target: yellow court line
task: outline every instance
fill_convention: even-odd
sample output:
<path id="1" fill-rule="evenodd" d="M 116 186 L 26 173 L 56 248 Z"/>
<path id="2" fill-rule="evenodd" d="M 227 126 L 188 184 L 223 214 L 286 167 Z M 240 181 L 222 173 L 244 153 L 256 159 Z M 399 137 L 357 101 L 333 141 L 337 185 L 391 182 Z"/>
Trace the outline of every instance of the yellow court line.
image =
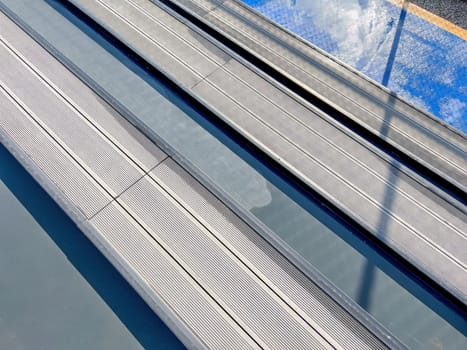
<path id="1" fill-rule="evenodd" d="M 405 0 L 408 4 L 407 5 L 407 11 L 412 13 L 423 19 L 424 19 L 453 34 L 467 41 L 467 30 L 460 27 L 447 20 L 428 11 L 414 4 L 409 1 Z M 386 0 L 397 6 L 402 7 L 404 3 L 404 0 Z"/>

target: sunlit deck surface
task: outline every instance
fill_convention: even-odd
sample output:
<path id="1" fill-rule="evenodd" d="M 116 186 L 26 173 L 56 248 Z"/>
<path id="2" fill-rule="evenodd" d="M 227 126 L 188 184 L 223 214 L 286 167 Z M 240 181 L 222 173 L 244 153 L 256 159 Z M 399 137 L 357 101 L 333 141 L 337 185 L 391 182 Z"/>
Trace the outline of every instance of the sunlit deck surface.
<path id="1" fill-rule="evenodd" d="M 268 230 L 256 221 L 184 155 L 138 119 L 128 107 L 132 101 L 117 101 L 110 90 L 118 94 L 119 86 L 103 87 L 109 80 L 98 67 L 92 77 L 83 67 L 94 66 L 92 51 L 81 54 L 85 63 L 80 67 L 46 39 L 47 29 L 41 32 L 31 13 L 30 23 L 16 13 L 27 13 L 27 6 L 14 1 L 1 0 L 4 14 L 0 13 L 0 63 L 9 69 L 0 69 L 0 141 L 56 201 L 186 346 L 194 348 L 242 349 L 251 348 L 297 349 L 314 348 L 401 348 L 405 346 L 384 327 L 363 312 L 321 276 L 301 267 L 299 255 L 280 241 L 269 241 Z M 332 59 L 235 1 L 193 0 L 154 1 L 136 0 L 72 0 L 70 7 L 130 51 L 131 57 L 159 72 L 197 107 L 204 110 L 284 173 L 364 231 L 373 242 L 395 256 L 457 306 L 467 304 L 466 137 Z M 309 96 L 314 96 L 328 107 L 317 108 Z M 117 57 L 110 46 L 105 48 L 112 58 Z M 70 45 L 70 52 L 83 49 Z"/>

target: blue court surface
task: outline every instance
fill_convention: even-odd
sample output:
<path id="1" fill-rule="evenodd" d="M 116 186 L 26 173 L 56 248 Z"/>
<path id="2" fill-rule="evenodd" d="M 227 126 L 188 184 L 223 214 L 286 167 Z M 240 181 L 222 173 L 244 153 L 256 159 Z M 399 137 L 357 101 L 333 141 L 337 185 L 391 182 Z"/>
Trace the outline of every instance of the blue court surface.
<path id="1" fill-rule="evenodd" d="M 467 133 L 467 41 L 385 0 L 241 0 L 248 5 L 285 28 L 295 33 L 376 81 L 388 87 L 393 91 L 415 105 L 435 115 L 454 127 Z"/>

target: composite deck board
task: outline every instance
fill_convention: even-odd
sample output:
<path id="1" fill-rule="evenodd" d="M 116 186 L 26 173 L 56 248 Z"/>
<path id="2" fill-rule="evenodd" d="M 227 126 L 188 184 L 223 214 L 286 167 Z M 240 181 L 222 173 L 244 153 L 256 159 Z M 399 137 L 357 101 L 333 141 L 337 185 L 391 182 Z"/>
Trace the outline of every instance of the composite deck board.
<path id="1" fill-rule="evenodd" d="M 336 343 L 345 348 L 378 348 L 382 346 L 379 341 L 366 331 L 362 325 L 355 322 L 352 316 L 344 310 L 315 284 L 297 269 L 291 268 L 290 263 L 265 240 L 199 183 L 170 158 L 150 172 L 149 176 L 187 210 L 196 215 L 201 224 L 208 228 L 216 239 L 223 244 L 257 276 L 261 278 L 276 294 L 290 305 L 300 317 L 324 334 L 328 334 L 328 339 L 335 339 Z"/>
<path id="2" fill-rule="evenodd" d="M 4 90 L 0 88 L 0 141 L 20 162 L 33 176 L 52 196 L 70 216 L 78 220 L 84 220 L 94 215 L 111 201 L 111 197 L 88 175 L 80 170 L 79 165 L 33 120 L 31 116 L 18 105 Z"/>
<path id="3" fill-rule="evenodd" d="M 16 101 L 25 108 L 32 110 L 37 116 L 37 121 L 53 134 L 55 138 L 64 148 L 68 149 L 91 170 L 94 177 L 101 179 L 105 184 L 108 191 L 113 195 L 118 195 L 142 176 L 144 172 L 133 164 L 129 159 L 119 152 L 115 148 L 110 142 L 99 136 L 97 130 L 90 128 L 87 121 L 74 105 L 73 100 L 65 101 L 59 96 L 54 88 L 42 80 L 28 68 L 25 62 L 21 60 L 0 43 L 0 56 L 3 64 L 10 68 L 0 70 L 0 86 L 9 88 L 15 97 Z"/>
<path id="4" fill-rule="evenodd" d="M 135 23 L 141 18 L 141 13 L 151 19 L 146 31 L 149 35 L 153 31 L 154 26 L 161 26 L 168 31 L 175 42 L 167 43 L 166 47 L 177 43 L 181 46 L 186 48 L 189 59 L 192 59 L 191 55 L 194 53 L 196 56 L 200 55 L 206 57 L 211 61 L 221 65 L 231 58 L 230 56 L 214 44 L 208 41 L 202 36 L 188 27 L 180 21 L 158 7 L 156 7 L 150 2 L 146 0 L 128 0 L 127 2 L 132 6 L 128 9 L 125 5 L 125 8 L 121 2 L 122 9 L 126 16 L 129 10 L 133 10 L 135 15 Z M 101 0 L 106 2 L 109 0 Z"/>
<path id="5" fill-rule="evenodd" d="M 155 308 L 172 329 L 184 327 L 181 336 L 186 338 L 189 347 L 197 348 L 204 347 L 211 349 L 261 349 L 228 315 L 192 277 L 186 270 L 186 266 L 180 264 L 177 258 L 170 254 L 165 246 L 161 244 L 136 221 L 117 203 L 112 203 L 82 227 L 92 238 L 98 247 L 106 247 L 104 252 L 114 264 L 120 265 L 119 269 L 131 282 L 135 275 L 141 278 L 145 286 L 144 293 L 143 297 Z M 170 309 L 171 319 L 165 318 L 163 313 Z M 180 336 L 180 332 L 174 332 Z"/>
<path id="6" fill-rule="evenodd" d="M 1 37 L 8 41 L 25 60 L 41 74 L 42 78 L 47 80 L 66 100 L 73 96 L 73 101 L 82 112 L 83 116 L 88 118 L 88 122 L 107 139 L 116 145 L 121 152 L 127 155 L 129 159 L 146 172 L 150 170 L 166 156 L 148 139 L 123 118 L 110 106 L 66 68 L 62 65 L 50 65 L 50 54 L 38 45 L 32 43 L 31 39 L 26 33 L 19 31 L 14 23 L 8 20 L 0 12 L 0 17 L 2 21 L 2 28 Z"/>
<path id="7" fill-rule="evenodd" d="M 227 310 L 238 323 L 242 325 L 257 342 L 267 348 L 282 349 L 287 348 L 304 349 L 309 347 L 319 349 L 332 348 L 325 340 L 325 335 L 318 333 L 294 312 L 260 279 L 256 276 L 227 249 L 222 241 L 222 231 L 216 231 L 209 227 L 210 217 L 205 217 L 206 225 L 199 221 L 198 217 L 186 209 L 151 179 L 144 178 L 120 195 L 118 202 L 123 204 L 131 214 L 139 220 L 157 241 L 162 241 L 176 258 L 187 267 L 195 277 L 222 307 Z M 258 322 L 259 317 L 266 322 Z M 224 225 L 229 223 L 224 219 Z"/>
<path id="8" fill-rule="evenodd" d="M 364 140 L 339 125 L 332 119 L 243 63 L 235 56 L 187 91 L 211 108 L 223 119 L 246 136 L 283 165 L 354 218 L 384 242 L 463 301 L 467 301 L 467 248 L 465 207 L 456 206 L 426 188 L 424 182 L 409 171 L 402 168 L 396 160 L 382 154 Z M 79 0 L 73 2 L 86 9 L 100 23 L 120 38 L 126 38 L 127 33 L 153 19 L 141 17 L 130 25 L 116 27 L 102 8 L 90 8 Z M 461 140 L 453 136 L 453 144 L 450 138 L 442 139 L 442 145 L 457 145 L 453 149 L 460 149 L 463 144 Z M 149 60 L 155 67 L 165 72 L 167 67 L 154 58 Z M 452 156 L 452 161 L 461 164 L 465 162 L 460 151 Z M 147 49 L 132 47 L 143 56 L 148 58 Z M 154 12 L 163 11 L 158 6 L 154 5 Z M 176 71 L 167 74 L 174 79 Z M 157 33 L 153 31 L 153 40 L 157 39 Z M 428 141 L 439 142 L 429 136 Z M 183 86 L 185 81 L 177 81 Z"/>
<path id="9" fill-rule="evenodd" d="M 35 42 L 0 13 L 0 24 L 9 30 L 1 33 L 0 61 L 9 67 L 10 72 L 0 71 L 0 140 L 59 203 L 148 303 L 190 348 L 213 348 L 228 349 L 283 348 L 386 348 L 381 341 L 263 240 L 246 224 L 153 144 L 149 144 L 147 139 Z"/>
<path id="10" fill-rule="evenodd" d="M 175 28 L 180 28 L 180 21 L 172 17 L 171 21 L 166 18 L 163 26 L 146 10 L 133 3 L 110 0 L 100 0 L 95 2 L 79 2 L 83 9 L 100 20 L 105 20 L 112 32 L 119 32 L 119 28 L 127 28 L 123 36 L 118 37 L 130 47 L 138 51 L 144 51 L 143 57 L 150 61 L 157 61 L 161 70 L 174 78 L 184 86 L 190 87 L 198 83 L 205 77 L 214 71 L 227 60 L 227 56 L 204 38 L 204 41 L 185 26 L 185 31 L 174 32 Z M 196 40 L 187 40 L 190 36 Z M 146 23 L 142 27 L 140 23 Z"/>
<path id="11" fill-rule="evenodd" d="M 335 126 L 327 122 L 308 109 L 277 89 L 273 89 L 264 82 L 258 82 L 257 76 L 251 76 L 247 68 L 232 60 L 221 69 L 215 72 L 195 88 L 194 92 L 200 92 L 200 96 L 214 106 L 222 100 L 233 103 L 242 109 L 233 108 L 231 113 L 227 112 L 226 116 L 240 126 L 245 125 L 244 129 L 252 134 L 254 128 L 271 130 L 276 136 L 271 137 L 285 139 L 299 152 L 305 153 L 305 159 L 314 159 L 327 169 L 330 176 L 338 176 L 347 181 L 349 187 L 357 189 L 365 196 L 374 199 L 374 203 L 378 204 L 388 212 L 413 226 L 435 243 L 463 261 L 467 261 L 467 254 L 462 246 L 462 230 L 465 223 L 461 212 L 453 215 L 448 210 L 446 203 L 439 200 L 435 194 L 427 191 L 412 179 L 377 155 Z M 288 157 L 278 151 L 278 155 L 286 162 Z M 448 233 L 452 239 L 447 241 L 443 240 Z M 252 120 L 254 124 L 247 127 L 247 120 Z M 392 196 L 391 201 L 387 203 L 385 196 Z M 449 223 L 440 220 L 445 216 L 449 219 Z M 293 165 L 296 169 L 300 168 L 298 163 Z M 218 98 L 220 92 L 225 98 Z M 428 216 L 438 217 L 438 221 Z M 411 208 L 409 213 L 406 208 Z M 210 88 L 216 88 L 216 92 Z"/>
<path id="12" fill-rule="evenodd" d="M 54 124 L 48 124 L 49 134 L 40 125 L 42 115 L 31 109 L 34 117 L 22 110 L 22 106 L 7 94 L 11 87 L 5 84 L 0 93 L 0 140 L 44 187 L 53 198 L 57 200 L 76 223 L 82 227 L 89 237 L 117 267 L 150 305 L 157 310 L 165 312 L 161 316 L 184 341 L 187 346 L 195 348 L 213 347 L 231 349 L 252 349 L 259 348 L 243 330 L 231 320 L 230 316 L 213 301 L 194 280 L 186 277 L 186 273 L 173 261 L 167 262 L 165 255 L 161 258 L 153 248 L 153 242 L 146 239 L 147 234 L 126 216 L 121 214 L 114 215 L 116 203 L 110 204 L 114 198 L 106 190 L 105 178 L 95 178 L 91 176 L 94 172 L 95 164 L 88 165 L 78 158 L 72 158 L 69 154 L 79 153 L 81 144 L 72 144 L 66 147 L 66 140 L 58 142 L 54 135 L 57 131 Z M 112 121 L 126 126 L 124 132 L 117 128 L 117 132 L 110 135 L 117 144 L 128 143 L 127 136 L 137 136 L 134 142 L 140 141 L 140 145 L 133 145 L 134 149 L 142 150 L 146 145 L 146 138 L 114 111 L 110 114 L 119 120 Z M 86 123 L 84 127 L 89 133 L 87 140 L 88 147 L 98 147 L 109 135 L 95 132 L 95 126 Z M 54 116 L 61 117 L 61 108 L 57 107 L 61 99 L 58 95 L 54 101 L 50 98 L 43 100 L 52 106 L 47 117 Z M 52 76 L 64 68 L 48 54 L 48 64 Z M 150 145 L 151 156 L 157 155 L 156 165 L 166 156 L 153 145 Z M 30 92 L 29 78 L 25 75 L 17 87 Z M 78 82 L 77 78 L 71 75 L 67 81 L 58 81 L 56 87 L 62 89 L 74 80 Z M 126 176 L 125 168 L 117 165 L 113 170 L 115 176 Z M 89 118 L 100 120 L 102 109 L 89 113 Z M 24 44 L 35 47 L 38 51 L 42 50 L 39 45 L 29 38 Z M 16 27 L 16 34 L 13 30 L 9 33 L 15 38 L 25 34 Z M 113 143 L 113 152 L 116 157 L 122 153 Z M 81 83 L 78 92 L 82 93 L 89 89 Z M 7 61 L 3 51 L 0 60 L 4 65 Z M 1 15 L 2 26 L 10 20 Z M 94 102 L 83 100 L 84 105 Z M 34 79 L 34 73 L 30 72 L 30 79 Z M 172 303 L 179 308 L 171 309 Z M 211 332 L 210 338 L 204 336 Z M 89 218 L 96 218 L 91 223 Z M 110 225 L 112 230 L 105 230 Z M 13 29 L 11 22 L 7 24 Z M 138 245 L 137 251 L 132 249 Z M 125 273 L 132 270 L 132 274 Z M 71 123 L 72 127 L 76 120 Z"/>
<path id="13" fill-rule="evenodd" d="M 169 321 L 178 322 L 175 327 L 184 329 L 178 334 L 183 337 L 189 337 L 186 344 L 198 348 L 206 346 L 229 349 L 254 349 L 258 347 L 244 331 L 210 298 L 205 296 L 200 286 L 192 279 L 187 279 L 179 266 L 171 260 L 170 265 L 163 259 L 153 249 L 152 239 L 149 243 L 142 229 L 128 224 L 128 215 L 113 215 L 116 204 L 109 204 L 118 195 L 110 196 L 105 189 L 109 187 L 106 177 L 92 177 L 96 170 L 96 164 L 90 164 L 77 157 L 71 158 L 68 153 L 79 154 L 83 144 L 68 142 L 70 135 L 59 140 L 54 136 L 62 125 L 47 123 L 49 134 L 40 126 L 40 122 L 52 117 L 63 118 L 63 111 L 60 106 L 61 98 L 57 96 L 41 98 L 42 102 L 50 104 L 50 109 L 44 111 L 36 104 L 29 109 L 34 113 L 34 118 L 23 110 L 20 104 L 7 94 L 11 88 L 22 89 L 37 97 L 29 88 L 47 88 L 34 86 L 30 80 L 35 78 L 33 72 L 21 76 L 17 86 L 12 87 L 10 80 L 0 95 L 1 116 L 0 121 L 0 141 L 17 156 L 26 161 L 25 165 L 35 178 L 42 172 L 52 186 L 45 182 L 40 182 L 55 199 L 60 195 L 65 210 L 88 234 L 101 250 L 113 255 L 116 263 L 123 263 L 118 258 L 129 251 L 125 261 L 127 270 L 135 269 L 133 275 L 125 277 L 136 279 L 135 275 L 146 277 L 135 285 L 147 300 L 161 308 L 164 302 L 175 304 L 179 307 L 171 312 Z M 82 139 L 87 143 L 87 147 L 98 148 L 108 135 L 95 132 L 95 127 L 90 124 L 85 124 L 82 129 L 89 133 Z M 125 138 L 129 135 L 139 135 L 141 142 L 138 146 L 132 145 L 138 149 L 145 147 L 146 139 L 133 127 L 127 124 L 122 117 L 118 116 L 120 122 L 126 126 L 125 133 L 111 135 L 116 142 L 128 142 Z M 126 177 L 128 173 L 119 160 L 111 159 L 115 166 L 112 170 L 114 176 Z M 64 68 L 49 55 L 48 62 L 52 75 Z M 152 155 L 157 154 L 157 160 L 148 170 L 165 158 L 164 153 L 151 144 L 150 149 Z M 18 72 L 2 50 L 0 57 L 2 64 L 8 64 L 12 69 L 12 74 Z M 121 151 L 112 144 L 113 157 L 119 157 Z M 67 120 L 71 128 L 76 126 L 78 118 Z M 97 110 L 89 115 L 89 119 L 102 117 L 96 114 L 103 111 Z M 69 84 L 70 80 L 57 82 L 60 89 Z M 79 93 L 89 89 L 80 83 Z M 42 50 L 29 38 L 29 45 L 35 45 L 37 50 Z M 213 332 L 210 339 L 203 334 L 208 332 Z M 105 225 L 111 225 L 112 231 L 107 231 Z M 76 206 L 80 215 L 72 212 Z M 151 292 L 162 290 L 163 294 L 156 294 Z M 103 234 L 97 238 L 96 230 Z M 93 102 L 83 100 L 85 105 Z M 92 223 L 85 221 L 94 217 Z M 197 334 L 190 337 L 192 330 Z M 71 75 L 71 81 L 78 79 Z M 132 249 L 138 245 L 137 252 Z M 113 111 L 114 118 L 118 115 Z M 147 289 L 141 289 L 143 284 Z"/>
<path id="14" fill-rule="evenodd" d="M 271 22 L 241 2 L 234 0 L 225 1 L 213 0 L 169 0 L 172 2 L 189 9 L 203 18 L 215 28 L 219 29 L 236 42 L 268 63 L 287 76 L 316 95 L 321 97 L 375 134 L 411 155 L 425 165 L 441 175 L 449 178 L 465 192 L 467 188 L 467 149 L 465 135 L 448 127 L 439 120 L 421 111 L 392 94 L 387 90 L 324 54 L 307 43 Z"/>

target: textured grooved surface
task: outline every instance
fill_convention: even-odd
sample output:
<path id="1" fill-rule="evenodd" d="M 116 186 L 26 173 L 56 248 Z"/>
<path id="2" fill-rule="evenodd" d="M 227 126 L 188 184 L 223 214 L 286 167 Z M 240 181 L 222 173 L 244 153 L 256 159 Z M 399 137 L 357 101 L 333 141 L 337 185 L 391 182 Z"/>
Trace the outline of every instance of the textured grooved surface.
<path id="1" fill-rule="evenodd" d="M 98 239 L 115 257 L 143 287 L 146 292 L 154 294 L 155 304 L 162 304 L 161 308 L 168 308 L 178 322 L 178 327 L 186 327 L 198 337 L 208 348 L 219 349 L 253 349 L 258 348 L 248 337 L 230 318 L 196 283 L 179 265 L 175 260 L 164 251 L 136 222 L 123 212 L 118 204 L 113 203 L 103 210 L 90 221 L 91 225 L 97 230 Z"/>
<path id="2" fill-rule="evenodd" d="M 111 32 L 118 32 L 117 28 L 127 28 L 124 37 L 119 36 L 128 46 L 136 49 L 145 47 L 145 58 L 155 60 L 159 63 L 164 72 L 169 72 L 185 86 L 191 86 L 199 82 L 202 78 L 198 73 L 186 66 L 178 59 L 160 47 L 155 45 L 145 37 L 130 26 L 124 21 L 97 2 L 87 2 L 82 8 L 89 13 L 99 21 L 105 21 L 108 25 Z"/>
<path id="3" fill-rule="evenodd" d="M 228 117 L 246 130 L 252 133 L 264 127 L 276 133 L 270 137 L 285 140 L 296 148 L 295 153 L 301 152 L 305 155 L 302 162 L 309 158 L 315 159 L 333 176 L 341 177 L 359 193 L 371 199 L 389 213 L 399 217 L 403 224 L 407 223 L 452 255 L 467 263 L 467 253 L 464 248 L 465 237 L 462 233 L 463 221 L 462 212 L 452 215 L 435 196 L 426 191 L 400 171 L 339 130 L 276 89 L 269 93 L 270 100 L 263 98 L 266 93 L 262 86 L 250 79 L 249 85 L 236 78 L 239 64 L 231 61 L 221 70 L 216 71 L 195 89 L 206 100 L 214 106 L 220 100 L 231 99 L 233 103 L 241 108 L 242 112 L 226 113 Z M 225 96 L 216 99 L 216 93 L 208 88 L 202 88 L 209 83 L 216 87 Z M 444 216 L 449 218 L 449 225 L 436 219 Z M 393 197 L 392 202 L 385 203 L 389 191 Z M 287 162 L 289 154 L 277 152 Z M 377 230 L 379 217 L 374 217 L 374 226 Z M 292 164 L 298 169 L 302 168 L 298 163 Z M 449 234 L 450 239 L 446 241 L 445 234 Z M 404 210 L 411 207 L 409 214 Z M 243 72 L 249 80 L 248 73 Z M 251 120 L 248 126 L 246 120 Z"/>
<path id="4" fill-rule="evenodd" d="M 213 236 L 213 232 L 205 227 L 189 212 L 179 204 L 152 181 L 145 177 L 132 186 L 119 197 L 118 201 L 123 203 L 150 229 L 150 233 L 158 240 L 162 241 L 177 255 L 179 260 L 188 266 L 197 280 L 204 286 L 212 292 L 216 300 L 229 310 L 233 318 L 242 323 L 263 343 L 270 348 L 284 349 L 286 348 L 303 349 L 311 347 L 316 348 L 331 348 L 317 332 L 304 322 L 259 279 Z M 269 321 L 265 322 L 258 322 L 258 318 Z M 214 233 L 220 237 L 219 232 Z"/>
<path id="5" fill-rule="evenodd" d="M 197 182 L 174 162 L 170 158 L 154 169 L 150 174 L 156 181 L 190 211 L 196 215 L 214 232 L 242 257 L 243 261 L 259 275 L 263 276 L 279 295 L 286 299 L 300 315 L 329 335 L 343 348 L 354 348 L 358 349 L 371 348 L 384 348 L 383 344 L 357 322 L 318 287 L 295 268 L 280 254 L 209 192 Z"/>
<path id="6" fill-rule="evenodd" d="M 112 200 L 92 179 L 80 170 L 75 162 L 49 137 L 35 124 L 27 114 L 20 110 L 19 106 L 15 104 L 0 89 L 0 108 L 1 112 L 0 125 L 0 132 L 5 135 L 0 141 L 7 146 L 21 150 L 24 156 L 23 161 L 32 162 L 44 175 L 65 197 L 69 201 L 70 208 L 77 208 L 85 217 L 90 217 Z"/>
<path id="7" fill-rule="evenodd" d="M 125 155 L 125 151 L 112 142 L 77 114 L 70 120 L 83 122 L 77 129 L 85 139 L 88 153 L 78 155 L 70 171 L 78 173 L 72 180 L 82 181 L 81 176 L 89 180 L 91 173 L 102 187 L 117 187 L 120 192 L 130 186 L 119 198 L 96 214 L 111 198 L 91 212 L 95 215 L 90 221 L 95 237 L 109 253 L 128 273 L 126 277 L 135 279 L 143 292 L 148 294 L 168 317 L 177 320 L 174 326 L 209 347 L 240 349 L 260 346 L 264 348 L 384 348 L 379 341 L 310 281 L 298 272 L 233 214 L 169 160 L 163 161 L 151 174 L 134 183 L 143 174 Z M 290 161 L 294 171 L 302 171 L 320 186 L 327 186 L 333 199 L 338 198 L 351 210 L 358 208 L 362 222 L 378 216 L 384 221 L 389 214 L 378 211 L 378 206 L 387 204 L 378 184 L 383 183 L 401 195 L 402 200 L 431 198 L 433 202 L 425 202 L 424 206 L 440 205 L 442 200 L 426 191 L 412 179 L 392 168 L 360 140 L 349 135 L 311 111 L 311 107 L 302 104 L 237 62 L 233 61 L 210 72 L 198 88 L 215 87 L 221 98 L 211 103 L 218 107 L 249 136 L 267 146 L 274 155 L 284 154 L 283 160 Z M 404 220 L 387 223 L 388 231 L 398 235 L 398 243 L 411 249 L 410 254 L 431 255 L 426 245 L 413 244 L 406 231 L 399 233 Z M 77 153 L 84 145 L 78 141 L 66 142 L 75 132 L 61 134 L 61 143 L 50 141 L 57 149 L 46 146 L 40 157 L 49 158 L 48 151 L 65 155 L 65 148 Z M 73 196 L 86 195 L 92 188 L 78 188 L 77 183 L 68 184 L 68 172 L 53 168 L 57 183 L 72 187 Z M 202 48 L 193 46 L 202 37 L 188 35 L 190 39 L 174 46 L 174 50 L 180 50 L 180 58 Z M 453 216 L 450 226 L 464 225 L 466 221 L 451 208 L 442 206 L 441 218 Z M 110 146 L 108 163 L 93 159 L 92 147 Z M 52 110 L 40 103 L 34 105 L 34 111 L 60 111 L 65 114 L 70 112 L 59 103 L 66 104 L 58 98 Z M 147 25 L 146 29 L 154 36 L 170 27 L 157 21 L 158 25 Z M 216 66 L 223 60 L 215 56 L 210 42 L 209 53 L 201 57 Z M 449 264 L 441 265 L 438 271 L 450 278 L 453 272 L 459 277 L 465 276 L 465 271 L 442 270 Z M 165 31 L 161 38 L 161 45 L 170 45 L 177 35 Z M 126 17 L 127 4 L 105 1 Z M 47 113 L 41 113 L 54 134 L 61 132 Z M 132 21 L 146 21 L 149 17 L 131 9 Z M 129 29 L 124 20 L 113 22 L 116 30 Z M 21 133 L 16 140 L 32 150 L 35 139 L 29 145 Z M 13 136 L 22 131 L 21 126 L 6 125 Z M 413 223 L 427 230 L 432 227 L 417 217 Z M 129 126 L 117 130 L 115 138 L 125 137 Z M 462 247 L 463 239 L 445 248 L 453 251 Z M 436 226 L 429 239 L 439 240 L 440 226 Z M 163 69 L 174 69 L 170 76 L 184 75 L 170 64 Z M 379 163 L 370 169 L 364 164 L 371 159 Z M 37 130 L 32 134 L 48 136 L 27 118 Z M 186 63 L 202 71 L 205 65 L 196 63 Z M 92 198 L 79 199 L 90 205 L 97 205 Z M 372 204 L 361 209 L 361 197 Z M 293 143 L 286 136 L 297 130 Z M 168 18 L 154 10 L 152 14 L 164 19 Z M 435 258 L 430 264 L 445 263 Z M 385 181 L 397 175 L 397 182 Z M 153 44 L 138 46 L 142 50 Z M 340 160 L 329 163 L 329 157 Z M 130 175 L 127 171 L 128 163 L 132 168 Z M 314 165 L 306 163 L 314 157 Z M 105 14 L 104 21 L 113 16 Z M 364 170 L 366 177 L 358 178 Z M 349 178 L 343 180 L 345 170 Z M 394 206 L 401 204 L 394 198 Z M 113 176 L 107 179 L 106 171 Z M 465 257 L 460 250 L 460 260 Z M 131 4 L 143 4 L 132 0 Z M 70 194 L 70 202 L 76 202 Z M 373 202 L 367 199 L 374 195 Z"/>
<path id="8" fill-rule="evenodd" d="M 105 137 L 110 139 L 146 172 L 162 160 L 165 156 L 160 149 L 156 146 L 124 119 L 111 107 L 66 68 L 60 64 L 50 64 L 50 54 L 32 40 L 26 33 L 17 30 L 16 26 L 1 13 L 0 14 L 2 25 L 2 35 L 27 61 L 32 62 L 34 67 L 41 72 L 42 76 L 55 86 L 59 93 L 69 100 L 72 95 L 73 101 L 86 117 L 92 116 L 91 121 Z"/>
<path id="9" fill-rule="evenodd" d="M 150 61 L 157 61 L 161 70 L 176 79 L 184 86 L 193 86 L 219 67 L 227 57 L 222 51 L 215 47 L 207 40 L 196 34 L 185 26 L 185 33 L 180 32 L 180 23 L 177 19 L 166 17 L 164 22 L 156 19 L 154 11 L 149 12 L 135 2 L 107 0 L 93 2 L 84 2 L 74 1 L 99 21 L 105 21 L 109 29 L 113 32 L 131 48 L 144 52 L 143 57 Z M 122 36 L 121 28 L 126 28 Z M 140 23 L 145 23 L 141 27 Z M 175 27 L 179 30 L 174 31 Z"/>
<path id="10" fill-rule="evenodd" d="M 135 16 L 134 23 L 138 23 L 138 20 L 144 18 L 141 14 L 151 20 L 145 32 L 149 35 L 156 32 L 154 28 L 161 28 L 157 30 L 165 30 L 170 37 L 175 42 L 169 42 L 164 46 L 168 47 L 178 44 L 187 51 L 186 53 L 175 45 L 173 52 L 181 51 L 188 61 L 194 58 L 190 55 L 200 55 L 200 60 L 203 56 L 210 61 L 219 65 L 223 64 L 230 59 L 230 56 L 205 38 L 176 19 L 160 8 L 155 6 L 150 2 L 146 0 L 127 0 L 126 3 L 132 6 L 120 6 L 126 17 L 128 10 L 132 10 Z M 107 2 L 110 0 L 101 0 Z M 158 39 L 161 37 L 158 34 Z"/>
<path id="11" fill-rule="evenodd" d="M 116 195 L 120 193 L 142 176 L 142 171 L 137 168 L 110 143 L 105 140 L 94 130 L 90 127 L 79 112 L 57 95 L 56 91 L 42 81 L 27 68 L 24 63 L 7 50 L 4 45 L 0 45 L 0 56 L 4 65 L 11 69 L 0 71 L 0 84 L 7 87 L 15 97 L 17 102 L 34 113 L 43 127 L 49 129 L 58 143 L 67 148 L 86 166 L 90 168 L 90 172 L 102 179 L 109 191 Z"/>

